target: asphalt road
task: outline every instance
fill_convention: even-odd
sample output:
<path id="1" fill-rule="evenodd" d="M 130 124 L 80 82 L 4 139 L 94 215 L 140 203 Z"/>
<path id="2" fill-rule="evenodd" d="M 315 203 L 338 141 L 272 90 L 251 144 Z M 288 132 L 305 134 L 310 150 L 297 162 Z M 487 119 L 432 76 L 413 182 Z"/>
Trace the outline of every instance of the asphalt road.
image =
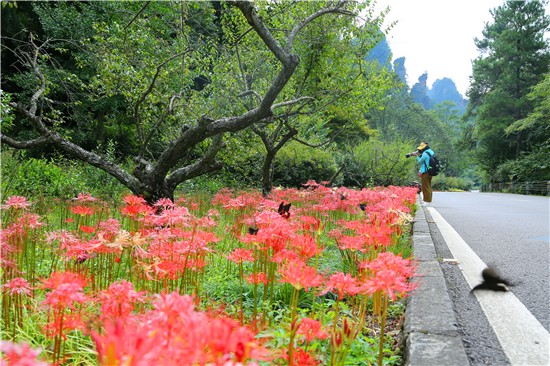
<path id="1" fill-rule="evenodd" d="M 432 206 L 452 227 L 483 262 L 494 267 L 507 279 L 515 285 L 509 289 L 548 332 L 550 325 L 550 199 L 545 197 L 490 193 L 445 193 L 435 192 Z M 462 333 L 464 346 L 472 365 L 507 365 L 511 362 L 503 350 L 492 328 L 475 296 L 470 295 L 471 284 L 467 283 L 458 265 L 448 262 L 442 261 L 442 266 L 456 314 L 458 329 Z M 434 220 L 428 212 L 427 216 L 438 256 L 443 259 L 453 257 Z"/>

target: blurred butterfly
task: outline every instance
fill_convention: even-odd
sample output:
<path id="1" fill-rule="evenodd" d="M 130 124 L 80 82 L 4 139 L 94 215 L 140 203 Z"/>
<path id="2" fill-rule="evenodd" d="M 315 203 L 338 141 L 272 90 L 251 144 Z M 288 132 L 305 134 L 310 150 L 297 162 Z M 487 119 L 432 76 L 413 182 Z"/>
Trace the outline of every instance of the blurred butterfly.
<path id="1" fill-rule="evenodd" d="M 248 227 L 248 233 L 252 235 L 256 235 L 258 233 L 259 229 L 257 226 L 250 226 L 252 227 Z"/>
<path id="2" fill-rule="evenodd" d="M 285 218 L 289 218 L 290 216 L 290 212 L 289 212 L 291 205 L 291 203 L 289 203 L 285 205 L 283 200 L 280 205 L 278 209 L 278 213 L 283 217 Z"/>
<path id="3" fill-rule="evenodd" d="M 470 292 L 477 290 L 483 290 L 500 291 L 505 292 L 509 289 L 505 286 L 513 286 L 509 282 L 501 278 L 497 272 L 493 268 L 487 267 L 482 272 L 483 281 L 472 289 Z"/>
<path id="4" fill-rule="evenodd" d="M 366 207 L 366 204 L 365 203 L 361 203 L 360 202 L 359 207 L 362 211 L 365 211 Z"/>

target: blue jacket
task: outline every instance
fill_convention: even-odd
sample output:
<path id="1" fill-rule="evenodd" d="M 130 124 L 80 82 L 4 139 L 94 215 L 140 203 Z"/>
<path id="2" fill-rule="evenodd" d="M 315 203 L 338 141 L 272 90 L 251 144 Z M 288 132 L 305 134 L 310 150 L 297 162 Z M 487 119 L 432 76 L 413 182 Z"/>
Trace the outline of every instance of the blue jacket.
<path id="1" fill-rule="evenodd" d="M 430 159 L 430 155 L 435 155 L 435 154 L 430 148 L 426 150 L 421 154 L 421 155 L 417 157 L 417 161 L 420 165 L 420 167 L 419 172 L 422 174 L 427 172 L 429 164 Z"/>

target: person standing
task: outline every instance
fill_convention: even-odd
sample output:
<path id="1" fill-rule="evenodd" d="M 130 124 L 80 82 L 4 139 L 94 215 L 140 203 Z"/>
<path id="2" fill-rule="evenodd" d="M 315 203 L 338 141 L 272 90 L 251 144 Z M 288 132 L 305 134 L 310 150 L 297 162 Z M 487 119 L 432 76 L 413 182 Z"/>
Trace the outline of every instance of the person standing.
<path id="1" fill-rule="evenodd" d="M 431 186 L 432 176 L 428 174 L 428 170 L 430 161 L 430 155 L 436 155 L 426 142 L 421 142 L 417 148 L 417 152 L 416 157 L 419 164 L 419 175 L 421 179 L 422 193 L 423 201 L 422 205 L 425 206 L 432 202 L 432 188 Z"/>

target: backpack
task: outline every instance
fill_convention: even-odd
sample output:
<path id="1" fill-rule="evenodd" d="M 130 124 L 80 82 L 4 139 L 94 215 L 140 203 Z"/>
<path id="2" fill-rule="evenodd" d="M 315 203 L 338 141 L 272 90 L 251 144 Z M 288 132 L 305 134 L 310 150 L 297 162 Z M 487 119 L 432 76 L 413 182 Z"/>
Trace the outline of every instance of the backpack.
<path id="1" fill-rule="evenodd" d="M 440 164 L 438 160 L 435 156 L 435 154 L 430 154 L 428 151 L 428 154 L 430 157 L 427 171 L 430 176 L 436 176 L 439 174 L 440 170 Z"/>

